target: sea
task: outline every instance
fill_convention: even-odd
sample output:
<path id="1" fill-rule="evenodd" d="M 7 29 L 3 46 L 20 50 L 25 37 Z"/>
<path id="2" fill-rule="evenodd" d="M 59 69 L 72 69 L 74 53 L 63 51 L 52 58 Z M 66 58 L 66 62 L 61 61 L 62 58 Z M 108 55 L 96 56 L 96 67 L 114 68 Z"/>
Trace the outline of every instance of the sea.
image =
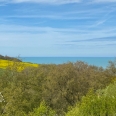
<path id="1" fill-rule="evenodd" d="M 108 66 L 109 66 L 109 61 L 116 61 L 116 58 L 114 57 L 21 57 L 21 60 L 24 62 L 28 62 L 40 64 L 61 64 L 65 63 L 72 62 L 74 63 L 78 61 L 82 61 L 90 65 L 92 65 L 105 68 Z"/>

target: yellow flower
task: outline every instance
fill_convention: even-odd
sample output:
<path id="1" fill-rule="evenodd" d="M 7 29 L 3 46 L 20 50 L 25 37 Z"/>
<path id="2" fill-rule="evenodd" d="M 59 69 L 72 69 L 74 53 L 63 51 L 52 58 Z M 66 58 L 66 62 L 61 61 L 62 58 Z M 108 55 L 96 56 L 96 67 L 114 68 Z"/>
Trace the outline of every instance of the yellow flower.
<path id="1" fill-rule="evenodd" d="M 20 71 L 21 71 L 28 67 L 38 67 L 38 64 L 35 64 L 23 62 L 17 62 L 13 61 L 5 60 L 0 59 L 0 68 L 4 69 L 8 68 L 12 69 L 11 70 L 15 68 L 15 70 Z"/>

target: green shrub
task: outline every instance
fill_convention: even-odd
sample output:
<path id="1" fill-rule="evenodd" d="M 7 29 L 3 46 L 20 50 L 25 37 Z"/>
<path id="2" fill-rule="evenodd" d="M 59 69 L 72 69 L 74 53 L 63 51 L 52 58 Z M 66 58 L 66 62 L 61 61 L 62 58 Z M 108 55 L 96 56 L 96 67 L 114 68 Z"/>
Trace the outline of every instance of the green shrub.
<path id="1" fill-rule="evenodd" d="M 56 114 L 54 110 L 53 110 L 48 106 L 47 106 L 45 102 L 41 102 L 39 107 L 34 109 L 35 110 L 28 115 L 33 116 L 55 116 Z"/>
<path id="2" fill-rule="evenodd" d="M 77 105 L 65 115 L 68 116 L 116 116 L 116 91 L 115 93 L 116 89 L 116 84 L 112 84 L 110 85 L 103 90 L 100 90 L 96 93 L 92 92 L 94 91 L 89 91 L 89 93 L 84 97 L 83 97 L 81 102 L 80 105 Z"/>

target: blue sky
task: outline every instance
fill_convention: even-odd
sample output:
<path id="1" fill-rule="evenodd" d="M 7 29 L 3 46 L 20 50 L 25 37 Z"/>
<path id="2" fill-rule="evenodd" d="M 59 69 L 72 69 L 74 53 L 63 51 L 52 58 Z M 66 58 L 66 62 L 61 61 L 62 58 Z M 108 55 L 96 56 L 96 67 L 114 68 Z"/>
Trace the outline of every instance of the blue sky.
<path id="1" fill-rule="evenodd" d="M 105 57 L 107 56 L 116 57 L 116 0 L 0 0 L 0 54 L 4 55 L 15 56 L 15 57 L 20 55 L 21 57 L 26 56 L 71 56 L 82 57 L 91 56 L 95 57 L 98 56 Z"/>

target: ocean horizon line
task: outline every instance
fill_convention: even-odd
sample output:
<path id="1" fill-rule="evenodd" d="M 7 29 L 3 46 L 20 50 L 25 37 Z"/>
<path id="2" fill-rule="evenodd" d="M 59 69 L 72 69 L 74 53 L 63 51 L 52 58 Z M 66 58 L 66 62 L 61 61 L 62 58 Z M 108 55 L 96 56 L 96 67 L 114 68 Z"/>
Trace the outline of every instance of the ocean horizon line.
<path id="1" fill-rule="evenodd" d="M 61 64 L 70 62 L 74 63 L 80 61 L 87 63 L 87 64 L 96 66 L 100 67 L 104 67 L 104 68 L 108 66 L 110 60 L 111 61 L 115 61 L 116 59 L 115 57 L 21 57 L 21 60 L 25 62 L 28 62 L 40 64 Z"/>

